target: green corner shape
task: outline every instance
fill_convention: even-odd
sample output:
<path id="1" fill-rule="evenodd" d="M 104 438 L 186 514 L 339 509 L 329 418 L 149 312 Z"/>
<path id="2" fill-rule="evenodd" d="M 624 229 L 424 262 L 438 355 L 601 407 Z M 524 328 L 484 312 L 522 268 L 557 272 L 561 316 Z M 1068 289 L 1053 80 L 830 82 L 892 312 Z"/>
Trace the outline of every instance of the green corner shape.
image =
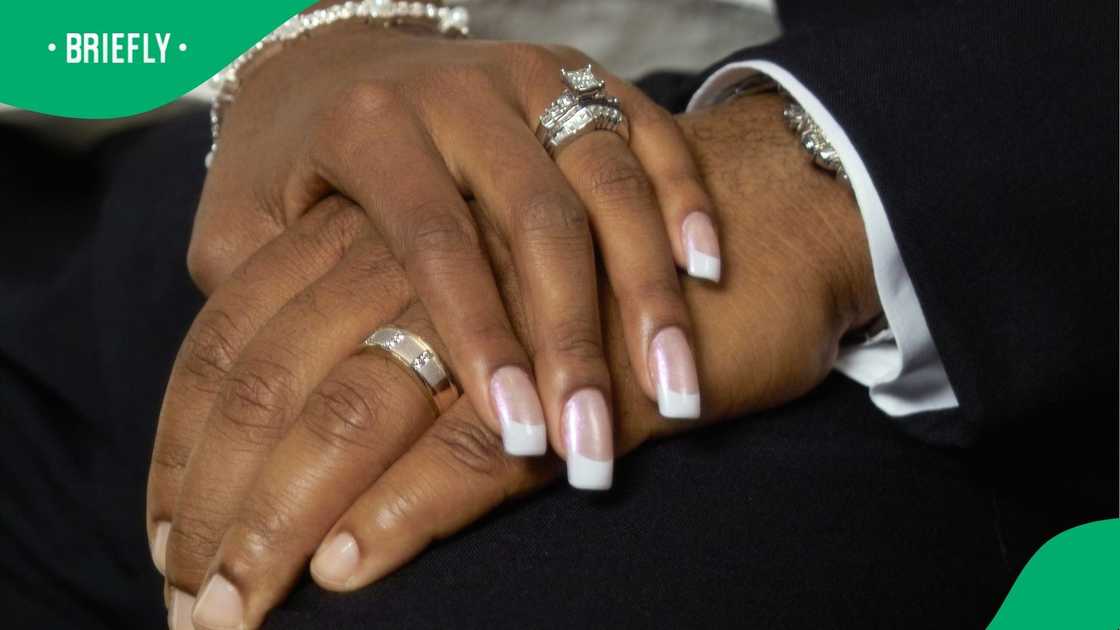
<path id="1" fill-rule="evenodd" d="M 1120 626 L 1120 519 L 1109 519 L 1084 524 L 1062 532 L 1045 543 L 1031 558 L 1013 585 L 1008 595 L 989 626 L 989 630 L 1013 630 L 1041 628 L 1067 630 L 1117 630 Z"/>

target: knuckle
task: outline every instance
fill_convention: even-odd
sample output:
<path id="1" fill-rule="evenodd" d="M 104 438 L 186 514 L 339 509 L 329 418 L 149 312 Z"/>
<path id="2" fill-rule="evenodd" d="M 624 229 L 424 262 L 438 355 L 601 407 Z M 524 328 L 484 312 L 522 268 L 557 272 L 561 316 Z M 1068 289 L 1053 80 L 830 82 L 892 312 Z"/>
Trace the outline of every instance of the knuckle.
<path id="1" fill-rule="evenodd" d="M 556 190 L 547 190 L 531 194 L 513 209 L 514 225 L 520 234 L 530 240 L 560 241 L 557 245 L 572 246 L 590 238 L 589 221 L 587 215 L 582 206 L 566 193 Z"/>
<path id="2" fill-rule="evenodd" d="M 232 437 L 239 437 L 255 444 L 270 444 L 277 439 L 285 426 L 294 396 L 295 375 L 291 370 L 276 361 L 262 358 L 253 358 L 243 362 L 230 373 L 222 387 L 218 405 L 222 419 L 234 429 Z"/>
<path id="3" fill-rule="evenodd" d="M 221 382 L 231 370 L 238 353 L 238 345 L 233 340 L 238 333 L 239 326 L 228 312 L 217 308 L 212 308 L 204 311 L 195 323 L 183 346 L 181 357 L 183 369 L 196 378 L 196 386 L 206 391 L 216 391 Z"/>
<path id="4" fill-rule="evenodd" d="M 220 526 L 208 519 L 190 515 L 189 511 L 180 510 L 175 519 L 168 537 L 167 562 L 168 580 L 174 585 L 182 587 L 194 587 L 200 584 L 210 560 L 219 546 L 223 532 Z"/>
<path id="5" fill-rule="evenodd" d="M 251 208 L 269 224 L 281 229 L 289 222 L 289 215 L 284 197 L 284 188 L 282 180 L 278 177 L 256 177 L 247 186 L 250 197 Z"/>
<path id="6" fill-rule="evenodd" d="M 295 515 L 299 513 L 301 505 L 296 492 L 267 490 L 253 496 L 245 502 L 238 516 L 239 526 L 237 530 L 240 553 L 253 557 L 259 557 L 268 553 L 284 550 L 289 539 L 297 535 L 298 528 Z"/>
<path id="7" fill-rule="evenodd" d="M 357 122 L 373 120 L 398 112 L 403 104 L 398 87 L 389 81 L 379 80 L 377 81 L 359 81 L 351 84 L 342 90 L 334 106 L 333 117 L 340 119 L 335 121 L 348 126 Z"/>
<path id="8" fill-rule="evenodd" d="M 464 336 L 468 339 L 477 347 L 500 349 L 516 344 L 513 333 L 506 318 L 497 313 L 488 312 L 474 313 L 464 319 L 463 324 Z"/>
<path id="9" fill-rule="evenodd" d="M 699 174 L 685 166 L 669 172 L 658 174 L 658 185 L 663 186 L 667 190 L 671 189 L 675 195 L 682 197 L 685 201 L 680 204 L 692 208 L 706 208 L 710 206 L 705 186 Z"/>
<path id="10" fill-rule="evenodd" d="M 363 227 L 362 218 L 355 209 L 343 208 L 312 225 L 290 230 L 285 237 L 287 241 L 282 264 L 277 269 L 269 268 L 271 274 L 282 272 L 298 278 L 305 275 L 310 270 L 325 270 L 341 259 L 357 238 Z"/>
<path id="11" fill-rule="evenodd" d="M 353 263 L 360 275 L 381 280 L 395 280 L 394 284 L 406 282 L 400 265 L 387 248 L 378 246 L 373 248 Z"/>
<path id="12" fill-rule="evenodd" d="M 670 112 L 646 96 L 644 92 L 634 90 L 637 94 L 637 98 L 628 101 L 628 113 L 636 123 L 641 125 L 651 133 L 663 136 L 683 139 L 676 121 Z"/>
<path id="13" fill-rule="evenodd" d="M 502 44 L 502 53 L 499 57 L 499 67 L 504 76 L 508 76 L 512 80 L 510 85 L 517 86 L 519 100 L 524 103 L 531 103 L 535 85 L 539 87 L 539 76 L 555 76 L 561 65 L 552 53 L 545 47 L 524 42 L 509 42 Z"/>
<path id="14" fill-rule="evenodd" d="M 152 455 L 152 466 L 154 474 L 168 474 L 178 477 L 182 475 L 188 464 L 192 449 L 190 444 L 181 440 L 174 440 L 165 439 L 158 440 Z"/>
<path id="15" fill-rule="evenodd" d="M 366 216 L 363 210 L 355 204 L 339 196 L 335 195 L 326 199 L 317 207 L 323 207 L 324 217 L 321 224 L 314 231 L 318 251 L 327 253 L 329 258 L 334 259 L 340 258 L 362 231 L 366 224 Z"/>
<path id="16" fill-rule="evenodd" d="M 187 268 L 189 276 L 196 287 L 206 295 L 211 294 L 214 290 L 232 271 L 232 264 L 225 252 L 226 248 L 216 239 L 203 236 L 191 239 L 187 253 Z"/>
<path id="17" fill-rule="evenodd" d="M 377 294 L 387 305 L 404 301 L 413 291 L 404 270 L 390 250 L 378 242 L 374 247 L 372 242 L 366 242 L 360 255 L 351 257 L 348 264 L 352 265 L 352 273 L 345 275 L 338 287 L 349 295 L 362 294 Z"/>
<path id="18" fill-rule="evenodd" d="M 308 155 L 313 168 L 321 173 L 334 174 L 336 170 L 354 162 L 361 154 L 363 144 L 369 140 L 371 130 L 384 129 L 390 120 L 399 119 L 405 110 L 403 99 L 397 85 L 387 81 L 359 81 L 346 86 L 333 98 L 328 99 L 308 137 Z M 360 128 L 365 133 L 356 133 Z"/>
<path id="19" fill-rule="evenodd" d="M 595 157 L 589 159 L 591 176 L 588 183 L 592 196 L 612 205 L 622 205 L 635 200 L 652 198 L 652 188 L 648 177 L 636 159 L 613 156 L 606 158 Z"/>
<path id="20" fill-rule="evenodd" d="M 426 494 L 425 479 L 412 479 L 409 484 L 396 484 L 386 487 L 383 499 L 369 517 L 368 523 L 382 532 L 406 531 L 412 536 L 423 536 L 430 539 L 430 534 L 423 529 L 428 523 L 417 523 L 413 516 L 419 506 L 423 505 Z"/>
<path id="21" fill-rule="evenodd" d="M 643 304 L 655 304 L 659 306 L 672 305 L 684 305 L 680 290 L 679 281 L 675 275 L 664 275 L 658 274 L 654 276 L 642 279 L 631 288 L 621 288 L 617 289 L 624 299 L 630 299 Z"/>
<path id="22" fill-rule="evenodd" d="M 478 251 L 480 247 L 478 234 L 470 216 L 458 208 L 441 201 L 420 204 L 409 213 L 412 218 L 402 229 L 404 233 L 401 239 L 408 260 L 421 260 L 458 255 Z"/>
<path id="23" fill-rule="evenodd" d="M 585 316 L 575 315 L 563 318 L 562 322 L 554 327 L 551 338 L 551 350 L 563 360 L 574 361 L 582 363 L 602 361 L 604 357 L 601 338 L 597 326 Z"/>
<path id="24" fill-rule="evenodd" d="M 500 437 L 480 423 L 457 416 L 446 416 L 443 420 L 433 426 L 427 437 L 437 445 L 437 453 L 441 453 L 447 464 L 456 468 L 486 476 L 494 475 L 503 467 L 506 460 Z"/>
<path id="25" fill-rule="evenodd" d="M 386 409 L 377 390 L 373 388 L 360 389 L 349 383 L 332 379 L 325 382 L 312 394 L 303 420 L 309 432 L 329 448 L 344 449 L 356 446 L 360 448 L 372 448 L 379 421 L 379 412 Z"/>

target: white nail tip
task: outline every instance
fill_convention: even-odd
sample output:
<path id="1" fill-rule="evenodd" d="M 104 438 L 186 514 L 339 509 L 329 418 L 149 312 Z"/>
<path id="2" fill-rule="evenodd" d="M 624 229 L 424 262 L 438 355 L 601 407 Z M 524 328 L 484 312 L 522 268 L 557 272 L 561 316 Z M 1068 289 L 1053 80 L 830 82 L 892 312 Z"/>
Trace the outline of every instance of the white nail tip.
<path id="1" fill-rule="evenodd" d="M 169 630 L 194 630 L 195 626 L 191 617 L 192 609 L 195 602 L 195 598 L 183 592 L 173 588 L 171 598 L 171 602 L 168 613 L 168 624 Z"/>
<path id="2" fill-rule="evenodd" d="M 151 548 L 151 553 L 153 562 L 160 574 L 166 574 L 165 566 L 166 564 L 166 550 L 171 524 L 167 522 L 163 521 L 157 524 L 155 533 Z"/>
<path id="3" fill-rule="evenodd" d="M 699 393 L 683 393 L 658 386 L 658 400 L 659 412 L 662 417 L 676 419 L 695 419 L 700 417 L 701 406 Z"/>
<path id="4" fill-rule="evenodd" d="M 567 471 L 569 484 L 574 488 L 588 490 L 605 490 L 611 488 L 613 476 L 613 460 L 606 461 L 589 458 L 574 452 L 569 452 L 567 459 Z"/>
<path id="5" fill-rule="evenodd" d="M 504 449 L 508 454 L 516 456 L 530 456 L 543 455 L 547 449 L 547 437 L 545 425 L 541 424 L 532 424 L 516 422 L 503 423 L 502 434 Z"/>
<path id="6" fill-rule="evenodd" d="M 708 255 L 695 249 L 690 249 L 688 253 L 688 274 L 694 278 L 705 279 L 714 282 L 718 282 L 721 274 L 721 258 Z"/>

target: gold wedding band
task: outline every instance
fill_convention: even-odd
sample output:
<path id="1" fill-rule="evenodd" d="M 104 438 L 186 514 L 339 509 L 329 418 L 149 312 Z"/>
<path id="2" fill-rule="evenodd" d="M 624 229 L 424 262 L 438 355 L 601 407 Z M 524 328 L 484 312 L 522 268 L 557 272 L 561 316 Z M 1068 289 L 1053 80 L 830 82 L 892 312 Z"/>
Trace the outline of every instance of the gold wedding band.
<path id="1" fill-rule="evenodd" d="M 406 330 L 394 327 L 384 327 L 375 331 L 364 340 L 363 346 L 383 351 L 405 366 L 408 372 L 414 376 L 429 394 L 437 414 L 443 414 L 458 397 L 459 393 L 445 365 L 433 348 L 417 335 Z"/>

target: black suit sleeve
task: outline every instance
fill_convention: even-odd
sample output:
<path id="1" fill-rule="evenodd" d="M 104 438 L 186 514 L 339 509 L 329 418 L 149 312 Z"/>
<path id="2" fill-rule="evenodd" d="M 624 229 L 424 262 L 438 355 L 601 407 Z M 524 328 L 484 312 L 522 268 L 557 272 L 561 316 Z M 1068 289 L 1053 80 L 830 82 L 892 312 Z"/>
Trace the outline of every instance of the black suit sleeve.
<path id="1" fill-rule="evenodd" d="M 812 2 L 803 0 L 778 3 L 785 34 L 772 44 L 740 51 L 695 79 L 692 88 L 727 62 L 765 58 L 789 70 L 820 99 L 852 139 L 885 205 L 889 220 L 961 408 L 955 411 L 923 414 L 901 423 L 925 439 L 940 443 L 967 445 L 1008 425 L 1044 418 L 1060 425 L 1072 406 L 1096 400 L 1115 410 L 1118 384 L 1117 7 L 1116 2 L 898 2 Z M 1114 412 L 1094 421 L 1116 424 Z"/>

